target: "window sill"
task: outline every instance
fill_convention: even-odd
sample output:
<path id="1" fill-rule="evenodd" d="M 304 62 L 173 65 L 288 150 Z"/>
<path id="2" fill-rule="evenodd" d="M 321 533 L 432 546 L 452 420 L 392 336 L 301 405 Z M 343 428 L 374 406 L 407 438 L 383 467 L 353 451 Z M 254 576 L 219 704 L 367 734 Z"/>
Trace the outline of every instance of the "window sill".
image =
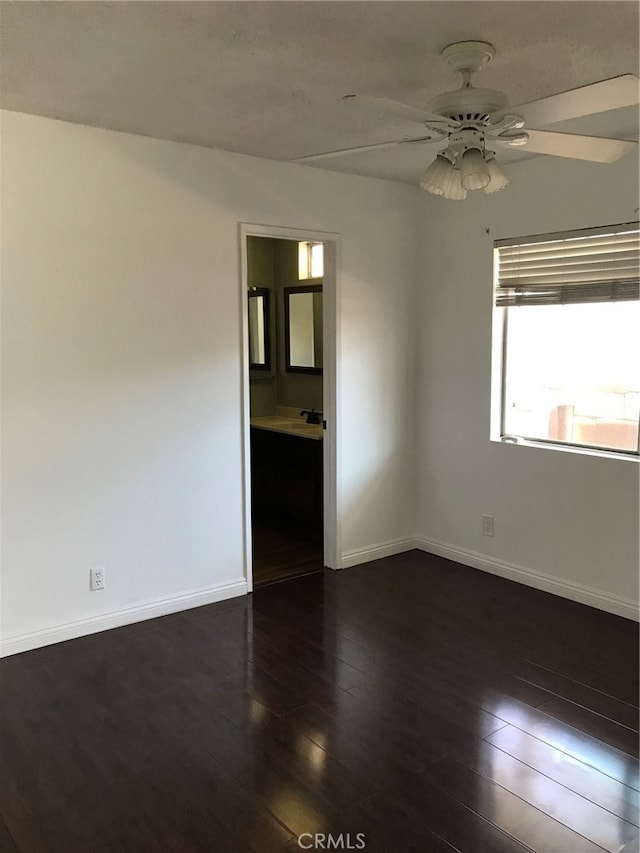
<path id="1" fill-rule="evenodd" d="M 505 445 L 513 445 L 572 454 L 577 455 L 602 458 L 607 459 L 630 461 L 636 463 L 640 462 L 640 456 L 634 453 L 622 451 L 617 451 L 563 444 L 557 444 L 549 442 L 529 440 L 513 436 L 508 438 L 502 437 L 492 437 L 490 440 L 494 443 Z"/>

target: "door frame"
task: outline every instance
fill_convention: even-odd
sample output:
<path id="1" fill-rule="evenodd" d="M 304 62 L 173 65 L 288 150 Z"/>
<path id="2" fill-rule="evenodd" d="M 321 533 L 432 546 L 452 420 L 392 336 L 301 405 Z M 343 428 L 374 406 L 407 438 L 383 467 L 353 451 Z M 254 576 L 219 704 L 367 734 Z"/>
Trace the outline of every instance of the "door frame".
<path id="1" fill-rule="evenodd" d="M 339 474 L 339 383 L 340 340 L 339 335 L 340 293 L 340 235 L 336 233 L 247 223 L 239 223 L 240 242 L 241 364 L 241 416 L 242 422 L 244 565 L 245 578 L 248 592 L 253 591 L 252 556 L 250 429 L 250 376 L 249 371 L 247 238 L 251 236 L 298 241 L 324 242 L 323 310 L 323 416 L 327 425 L 323 435 L 323 496 L 324 565 L 332 569 L 341 569 L 341 548 Z"/>

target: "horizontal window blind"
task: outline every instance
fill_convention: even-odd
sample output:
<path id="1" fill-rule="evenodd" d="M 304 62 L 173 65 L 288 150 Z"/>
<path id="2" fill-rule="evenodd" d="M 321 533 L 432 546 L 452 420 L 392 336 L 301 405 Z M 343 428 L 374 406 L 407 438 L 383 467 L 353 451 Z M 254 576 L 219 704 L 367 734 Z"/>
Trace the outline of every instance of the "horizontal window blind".
<path id="1" fill-rule="evenodd" d="M 495 242 L 498 263 L 496 305 L 503 306 L 559 304 L 631 300 L 640 299 L 640 232 L 638 223 L 628 223 L 623 225 Z"/>

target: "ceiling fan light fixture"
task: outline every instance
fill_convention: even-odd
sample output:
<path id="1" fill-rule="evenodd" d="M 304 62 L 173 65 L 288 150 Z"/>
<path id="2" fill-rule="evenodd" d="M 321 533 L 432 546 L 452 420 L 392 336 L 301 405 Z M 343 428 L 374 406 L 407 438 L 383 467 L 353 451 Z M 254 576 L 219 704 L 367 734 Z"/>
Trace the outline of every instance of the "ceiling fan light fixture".
<path id="1" fill-rule="evenodd" d="M 467 190 L 462 186 L 461 174 L 460 169 L 452 168 L 448 181 L 443 194 L 444 198 L 450 200 L 464 200 L 467 196 Z"/>
<path id="2" fill-rule="evenodd" d="M 460 159 L 460 163 L 462 184 L 465 190 L 476 190 L 483 189 L 490 183 L 490 175 L 481 150 L 474 147 L 466 150 Z"/>
<path id="3" fill-rule="evenodd" d="M 483 192 L 486 194 L 491 194 L 503 189 L 510 185 L 511 181 L 499 166 L 493 154 L 490 154 L 486 160 L 486 164 L 490 179 L 488 184 L 484 187 Z"/>
<path id="4" fill-rule="evenodd" d="M 420 183 L 421 188 L 439 196 L 444 195 L 445 189 L 449 181 L 451 172 L 454 172 L 453 167 L 450 161 L 444 154 L 439 153 L 426 171 Z"/>

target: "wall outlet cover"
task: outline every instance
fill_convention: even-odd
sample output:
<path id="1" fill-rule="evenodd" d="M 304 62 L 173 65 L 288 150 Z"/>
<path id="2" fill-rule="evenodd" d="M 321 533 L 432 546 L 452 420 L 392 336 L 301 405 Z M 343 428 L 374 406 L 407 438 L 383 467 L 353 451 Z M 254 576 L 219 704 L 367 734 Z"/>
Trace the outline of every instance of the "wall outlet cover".
<path id="1" fill-rule="evenodd" d="M 494 517 L 490 515 L 482 515 L 482 531 L 483 535 L 493 537 L 494 533 Z"/>
<path id="2" fill-rule="evenodd" d="M 95 567 L 90 569 L 90 590 L 95 591 L 104 589 L 105 585 L 105 571 L 104 567 Z"/>

